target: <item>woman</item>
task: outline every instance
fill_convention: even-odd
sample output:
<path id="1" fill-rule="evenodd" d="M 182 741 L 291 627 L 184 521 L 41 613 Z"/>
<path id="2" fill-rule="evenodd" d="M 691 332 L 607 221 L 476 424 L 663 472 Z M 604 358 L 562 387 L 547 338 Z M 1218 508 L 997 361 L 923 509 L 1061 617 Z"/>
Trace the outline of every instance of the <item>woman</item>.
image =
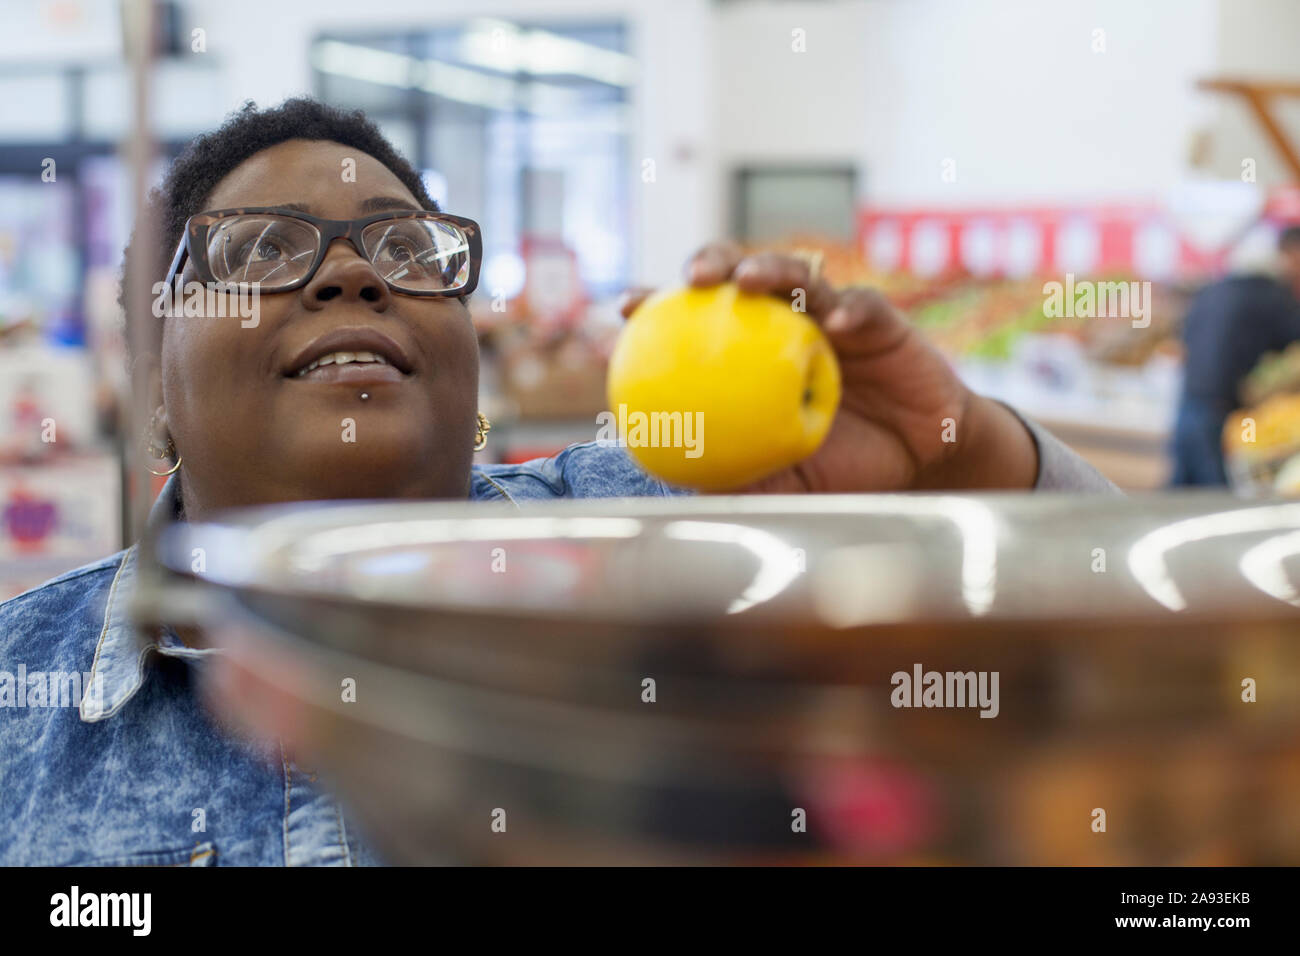
<path id="1" fill-rule="evenodd" d="M 437 250 L 477 244 L 473 223 L 440 214 L 415 172 L 363 117 L 295 99 L 270 111 L 249 107 L 188 147 L 154 198 L 163 240 L 154 250 L 128 246 L 127 257 L 146 256 L 161 281 L 263 281 L 256 322 L 178 314 L 158 319 L 154 341 L 136 345 L 135 374 L 148 374 L 155 411 L 148 441 L 169 459 L 171 476 L 150 520 L 203 519 L 222 509 L 273 502 L 342 498 L 527 499 L 672 494 L 613 446 L 587 442 L 528 465 L 471 466 L 484 435 L 477 409 L 477 341 L 465 303 L 477 277 L 477 255 L 436 257 Z M 0 864 L 349 864 L 375 862 L 336 804 L 279 744 L 250 743 L 222 732 L 195 699 L 190 668 L 211 649 L 186 644 L 171 630 L 145 635 L 128 625 L 126 601 L 136 569 L 134 548 L 73 571 L 0 606 Z M 728 243 L 699 252 L 687 267 L 690 281 L 701 286 L 732 279 L 748 290 L 786 296 L 796 287 L 807 289 L 809 313 L 824 326 L 842 366 L 843 402 L 827 440 L 813 456 L 749 490 L 775 492 L 1027 488 L 1105 491 L 1113 486 L 1044 432 L 963 386 L 943 359 L 878 295 L 866 290 L 834 291 L 795 259 L 769 254 L 745 259 Z"/>

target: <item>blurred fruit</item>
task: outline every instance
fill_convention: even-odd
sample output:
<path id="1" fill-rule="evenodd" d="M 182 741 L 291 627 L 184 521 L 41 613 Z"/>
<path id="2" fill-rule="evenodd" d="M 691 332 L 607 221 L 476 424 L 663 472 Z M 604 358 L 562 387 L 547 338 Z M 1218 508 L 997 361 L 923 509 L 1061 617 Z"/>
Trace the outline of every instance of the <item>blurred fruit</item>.
<path id="1" fill-rule="evenodd" d="M 1300 342 L 1293 342 L 1283 351 L 1266 353 L 1246 377 L 1242 385 L 1243 396 L 1249 404 L 1258 404 L 1278 393 L 1300 390 Z"/>
<path id="2" fill-rule="evenodd" d="M 1300 448 L 1300 394 L 1277 394 L 1252 408 L 1232 414 L 1226 421 L 1223 434 L 1226 451 L 1253 457 L 1266 457 Z"/>
<path id="3" fill-rule="evenodd" d="M 1300 496 L 1300 455 L 1296 455 L 1289 458 L 1278 471 L 1274 479 L 1274 490 L 1280 495 L 1291 497 Z"/>
<path id="4" fill-rule="evenodd" d="M 746 294 L 730 283 L 704 289 L 690 288 L 659 293 L 646 300 L 629 319 L 610 358 L 607 396 L 630 453 L 647 471 L 673 484 L 709 491 L 735 490 L 802 460 L 820 447 L 841 400 L 839 366 L 830 344 L 814 322 L 777 297 Z"/>

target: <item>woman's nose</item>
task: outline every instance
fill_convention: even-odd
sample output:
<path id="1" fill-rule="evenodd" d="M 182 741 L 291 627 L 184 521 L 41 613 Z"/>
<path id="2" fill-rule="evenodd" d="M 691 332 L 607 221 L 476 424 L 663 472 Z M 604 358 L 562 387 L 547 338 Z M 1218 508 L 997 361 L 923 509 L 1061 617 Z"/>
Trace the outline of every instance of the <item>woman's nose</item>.
<path id="1" fill-rule="evenodd" d="M 302 296 L 308 307 L 321 308 L 327 302 L 337 299 L 369 303 L 378 311 L 386 310 L 390 294 L 387 286 L 372 264 L 359 253 L 348 240 L 340 239 L 333 242 L 316 273 L 303 289 Z"/>

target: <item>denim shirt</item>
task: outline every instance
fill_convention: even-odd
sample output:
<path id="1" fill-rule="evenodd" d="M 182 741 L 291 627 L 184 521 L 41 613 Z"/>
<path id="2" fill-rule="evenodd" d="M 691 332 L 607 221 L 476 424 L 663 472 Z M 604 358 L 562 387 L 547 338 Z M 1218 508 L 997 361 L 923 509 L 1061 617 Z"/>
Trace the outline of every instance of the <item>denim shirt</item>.
<path id="1" fill-rule="evenodd" d="M 190 668 L 215 650 L 186 648 L 169 630 L 150 637 L 139 632 L 127 619 L 127 596 L 134 578 L 137 552 L 134 547 L 68 573 L 0 605 L 0 865 L 360 865 L 378 863 L 335 800 L 315 785 L 312 773 L 297 766 L 279 742 L 255 742 L 221 731 L 199 702 Z M 593 442 L 569 447 L 558 456 L 517 465 L 475 466 L 468 497 L 472 500 L 509 499 L 516 503 L 553 498 L 663 496 L 677 492 L 641 471 L 620 447 Z M 175 518 L 177 482 L 169 479 L 151 513 L 150 524 Z"/>
<path id="2" fill-rule="evenodd" d="M 378 862 L 336 801 L 316 785 L 312 773 L 297 766 L 280 742 L 241 739 L 219 729 L 197 699 L 192 668 L 216 650 L 187 648 L 168 629 L 150 637 L 131 625 L 126 613 L 137 553 L 134 547 L 68 573 L 0 605 L 0 865 L 364 865 Z M 681 493 L 642 472 L 620 447 L 592 442 L 569 447 L 556 457 L 520 464 L 475 467 L 469 495 L 471 500 L 659 496 Z M 1107 490 L 1110 484 L 1033 424 L 1028 425 L 1040 448 L 1040 489 Z M 178 484 L 173 477 L 164 488 L 150 515 L 151 524 L 176 517 Z"/>

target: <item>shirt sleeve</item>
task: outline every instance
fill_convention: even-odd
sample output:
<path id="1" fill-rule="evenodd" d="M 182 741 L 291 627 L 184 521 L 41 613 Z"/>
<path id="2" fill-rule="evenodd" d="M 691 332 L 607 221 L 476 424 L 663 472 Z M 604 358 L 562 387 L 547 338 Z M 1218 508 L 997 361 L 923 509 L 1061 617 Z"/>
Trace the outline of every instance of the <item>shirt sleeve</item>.
<path id="1" fill-rule="evenodd" d="M 664 497 L 689 493 L 672 487 L 645 472 L 617 442 L 591 441 L 569 446 L 557 456 L 544 462 L 533 463 L 545 473 L 555 477 L 560 497 L 583 498 L 628 497 Z"/>
<path id="2" fill-rule="evenodd" d="M 1119 488 L 1081 457 L 1039 424 L 1024 416 L 1011 406 L 1005 405 L 1024 425 L 1034 440 L 1038 453 L 1038 474 L 1034 490 L 1084 493 L 1089 494 L 1122 494 Z"/>

